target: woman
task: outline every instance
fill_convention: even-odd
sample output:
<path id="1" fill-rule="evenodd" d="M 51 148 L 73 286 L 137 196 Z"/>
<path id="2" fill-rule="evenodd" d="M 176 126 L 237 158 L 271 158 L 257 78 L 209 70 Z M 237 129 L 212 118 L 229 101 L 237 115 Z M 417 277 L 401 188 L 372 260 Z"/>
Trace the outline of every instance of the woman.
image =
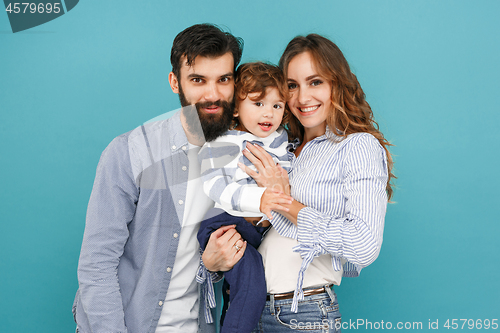
<path id="1" fill-rule="evenodd" d="M 312 34 L 305 37 L 296 37 L 289 43 L 280 60 L 280 66 L 287 77 L 290 96 L 287 106 L 293 115 L 289 122 L 291 137 L 296 139 L 292 145 L 293 153 L 292 170 L 289 175 L 291 188 L 288 192 L 288 179 L 265 151 L 257 146 L 247 146 L 249 151 L 244 154 L 257 168 L 258 172 L 243 168 L 261 186 L 272 188 L 281 187 L 294 198 L 293 202 L 282 209 L 277 208 L 272 220 L 273 228 L 269 231 L 259 249 L 263 257 L 268 293 L 268 299 L 258 327 L 254 332 L 283 332 L 305 329 L 309 332 L 332 332 L 340 330 L 340 315 L 336 298 L 332 286 L 340 284 L 342 276 L 357 276 L 361 269 L 376 260 L 381 247 L 386 205 L 391 196 L 392 160 L 388 150 L 389 143 L 379 130 L 364 94 L 342 53 L 334 43 L 320 35 Z"/>

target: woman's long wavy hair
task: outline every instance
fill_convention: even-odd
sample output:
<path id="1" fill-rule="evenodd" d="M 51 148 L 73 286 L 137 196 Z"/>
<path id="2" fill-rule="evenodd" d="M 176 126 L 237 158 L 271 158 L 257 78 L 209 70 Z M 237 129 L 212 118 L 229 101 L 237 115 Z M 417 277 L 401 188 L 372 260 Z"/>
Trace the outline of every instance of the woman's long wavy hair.
<path id="1" fill-rule="evenodd" d="M 312 57 L 319 75 L 330 82 L 332 88 L 331 99 L 333 110 L 327 117 L 327 124 L 330 129 L 337 129 L 344 138 L 353 133 L 364 132 L 372 134 L 380 143 L 386 152 L 387 158 L 388 173 L 387 192 L 389 200 L 392 198 L 393 190 L 392 180 L 396 177 L 392 174 L 393 160 L 388 148 L 391 144 L 385 139 L 373 117 L 373 113 L 362 89 L 355 75 L 351 72 L 349 64 L 340 50 L 332 41 L 317 34 L 310 34 L 306 36 L 298 36 L 290 41 L 279 61 L 279 66 L 288 78 L 288 65 L 295 56 L 308 51 Z M 288 124 L 291 136 L 302 140 L 304 135 L 304 128 L 295 117 L 290 116 Z"/>

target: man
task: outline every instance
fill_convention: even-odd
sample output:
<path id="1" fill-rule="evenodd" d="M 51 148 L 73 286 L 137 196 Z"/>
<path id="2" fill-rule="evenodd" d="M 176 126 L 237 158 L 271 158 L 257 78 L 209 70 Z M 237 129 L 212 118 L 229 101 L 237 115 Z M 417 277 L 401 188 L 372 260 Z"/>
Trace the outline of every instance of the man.
<path id="1" fill-rule="evenodd" d="M 203 314 L 205 299 L 201 297 L 195 278 L 200 262 L 199 246 L 196 237 L 200 222 L 213 203 L 202 191 L 197 153 L 205 139 L 212 140 L 227 130 L 233 114 L 234 73 L 242 52 L 242 41 L 212 25 L 203 24 L 190 27 L 178 34 L 174 41 L 171 53 L 172 72 L 168 76 L 173 93 L 178 93 L 183 108 L 170 119 L 147 124 L 114 139 L 101 156 L 87 212 L 87 217 L 78 270 L 79 286 L 73 309 L 78 332 L 126 332 L 131 333 L 160 332 L 215 332 L 215 325 L 206 323 Z M 211 238 L 202 257 L 203 264 L 209 271 L 227 271 L 242 257 L 246 245 L 232 226 L 218 229 Z"/>

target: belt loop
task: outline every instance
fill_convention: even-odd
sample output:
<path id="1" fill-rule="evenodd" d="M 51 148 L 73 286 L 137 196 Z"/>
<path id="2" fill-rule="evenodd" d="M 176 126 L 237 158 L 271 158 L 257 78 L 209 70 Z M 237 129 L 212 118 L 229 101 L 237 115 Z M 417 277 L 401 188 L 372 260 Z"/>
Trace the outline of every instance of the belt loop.
<path id="1" fill-rule="evenodd" d="M 324 288 L 326 292 L 327 292 L 331 299 L 331 301 L 333 304 L 336 300 L 336 297 L 334 293 L 331 288 L 333 288 L 333 285 L 325 285 Z"/>
<path id="2" fill-rule="evenodd" d="M 274 294 L 270 294 L 270 311 L 272 316 L 276 315 L 275 314 L 274 299 Z"/>

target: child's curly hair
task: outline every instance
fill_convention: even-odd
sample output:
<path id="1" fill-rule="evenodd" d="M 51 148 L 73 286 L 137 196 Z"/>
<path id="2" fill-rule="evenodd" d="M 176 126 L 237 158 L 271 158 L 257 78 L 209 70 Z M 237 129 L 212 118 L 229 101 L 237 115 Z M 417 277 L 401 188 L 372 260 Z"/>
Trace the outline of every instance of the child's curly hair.
<path id="1" fill-rule="evenodd" d="M 274 65 L 262 62 L 253 62 L 249 63 L 241 64 L 236 71 L 235 90 L 235 111 L 237 111 L 239 107 L 239 103 L 245 99 L 251 93 L 259 93 L 261 94 L 255 98 L 251 100 L 258 100 L 265 97 L 267 88 L 273 87 L 278 89 L 279 96 L 286 102 L 288 98 L 288 89 L 286 80 L 282 71 L 280 68 Z M 281 123 L 282 124 L 286 123 L 288 114 L 286 110 Z"/>

